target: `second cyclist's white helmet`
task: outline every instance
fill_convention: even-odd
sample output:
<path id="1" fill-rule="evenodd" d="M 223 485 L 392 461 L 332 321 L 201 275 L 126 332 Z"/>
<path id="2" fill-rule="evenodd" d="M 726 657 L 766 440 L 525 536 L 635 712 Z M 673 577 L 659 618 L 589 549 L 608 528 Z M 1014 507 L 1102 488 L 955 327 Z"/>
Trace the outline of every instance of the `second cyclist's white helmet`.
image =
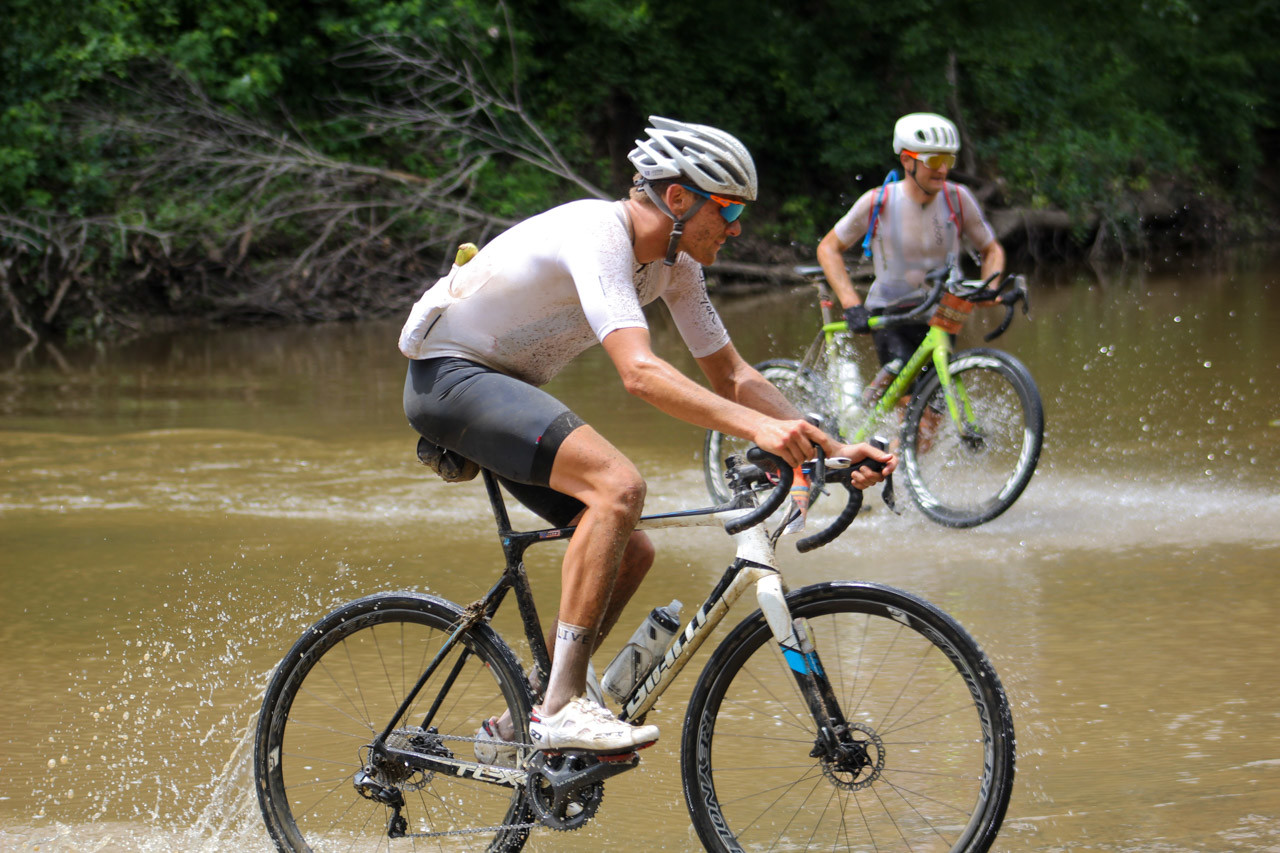
<path id="1" fill-rule="evenodd" d="M 960 148 L 960 138 L 955 125 L 943 116 L 931 113 L 913 113 L 901 117 L 895 124 L 893 138 L 893 146 L 895 154 L 900 154 L 904 149 L 918 153 L 957 153 Z"/>
<path id="2" fill-rule="evenodd" d="M 645 131 L 649 138 L 636 140 L 636 146 L 627 156 L 644 181 L 678 178 L 685 180 L 707 193 L 735 196 L 753 202 L 757 195 L 757 175 L 753 159 L 745 146 L 733 136 L 710 126 L 682 122 L 657 116 L 650 116 L 651 126 Z"/>

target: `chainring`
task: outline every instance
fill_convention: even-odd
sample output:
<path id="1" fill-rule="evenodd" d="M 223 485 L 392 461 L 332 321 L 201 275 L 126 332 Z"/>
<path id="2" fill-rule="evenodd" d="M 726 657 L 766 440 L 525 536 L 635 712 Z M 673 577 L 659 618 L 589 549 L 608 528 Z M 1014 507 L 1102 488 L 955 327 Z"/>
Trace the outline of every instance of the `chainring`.
<path id="1" fill-rule="evenodd" d="M 544 764 L 529 767 L 526 786 L 529 804 L 535 818 L 545 826 L 558 831 L 567 831 L 579 829 L 596 814 L 603 799 L 603 782 L 590 783 L 558 798 L 553 780 L 585 769 L 597 760 L 581 755 L 547 755 Z"/>

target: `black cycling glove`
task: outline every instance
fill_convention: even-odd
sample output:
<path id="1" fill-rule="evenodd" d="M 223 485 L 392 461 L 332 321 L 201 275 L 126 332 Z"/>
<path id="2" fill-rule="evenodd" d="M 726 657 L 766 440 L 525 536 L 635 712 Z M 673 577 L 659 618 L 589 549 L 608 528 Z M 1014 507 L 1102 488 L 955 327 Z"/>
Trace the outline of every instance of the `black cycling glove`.
<path id="1" fill-rule="evenodd" d="M 864 305 L 860 304 L 844 309 L 843 315 L 850 331 L 857 333 L 868 333 L 872 331 L 869 325 L 869 313 Z"/>

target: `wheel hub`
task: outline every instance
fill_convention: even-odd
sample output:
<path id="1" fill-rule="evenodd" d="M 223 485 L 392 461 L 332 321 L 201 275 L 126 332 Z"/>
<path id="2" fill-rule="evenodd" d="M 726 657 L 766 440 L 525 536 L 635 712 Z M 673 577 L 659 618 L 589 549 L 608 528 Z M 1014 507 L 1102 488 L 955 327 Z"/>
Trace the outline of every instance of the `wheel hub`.
<path id="1" fill-rule="evenodd" d="M 859 790 L 872 784 L 881 776 L 886 758 L 886 753 L 883 741 L 877 733 L 869 727 L 858 723 L 848 723 L 849 733 L 830 749 L 820 743 L 816 744 L 814 751 L 820 759 L 824 775 L 835 785 L 844 790 Z"/>
<path id="2" fill-rule="evenodd" d="M 381 796 L 371 796 L 365 791 L 371 787 L 396 788 L 405 791 L 416 791 L 426 786 L 434 776 L 434 772 L 409 765 L 393 757 L 384 749 L 372 749 L 364 763 L 363 784 L 357 781 L 357 788 L 364 796 L 381 801 Z M 395 730 L 386 737 L 385 746 L 397 750 L 452 759 L 453 753 L 444 744 L 435 729 L 424 730 L 416 726 L 407 726 Z"/>

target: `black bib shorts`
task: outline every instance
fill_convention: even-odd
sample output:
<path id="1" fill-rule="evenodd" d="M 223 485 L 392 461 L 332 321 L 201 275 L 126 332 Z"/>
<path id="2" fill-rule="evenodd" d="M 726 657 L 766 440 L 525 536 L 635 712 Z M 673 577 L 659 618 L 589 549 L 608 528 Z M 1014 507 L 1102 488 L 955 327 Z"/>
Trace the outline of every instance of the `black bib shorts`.
<path id="1" fill-rule="evenodd" d="M 548 482 L 555 456 L 563 440 L 585 422 L 560 401 L 533 385 L 462 358 L 445 357 L 410 361 L 403 396 L 405 414 L 415 430 L 429 440 L 464 457 L 493 472 L 518 501 L 555 526 L 567 526 L 585 507 L 580 501 L 551 489 Z"/>

